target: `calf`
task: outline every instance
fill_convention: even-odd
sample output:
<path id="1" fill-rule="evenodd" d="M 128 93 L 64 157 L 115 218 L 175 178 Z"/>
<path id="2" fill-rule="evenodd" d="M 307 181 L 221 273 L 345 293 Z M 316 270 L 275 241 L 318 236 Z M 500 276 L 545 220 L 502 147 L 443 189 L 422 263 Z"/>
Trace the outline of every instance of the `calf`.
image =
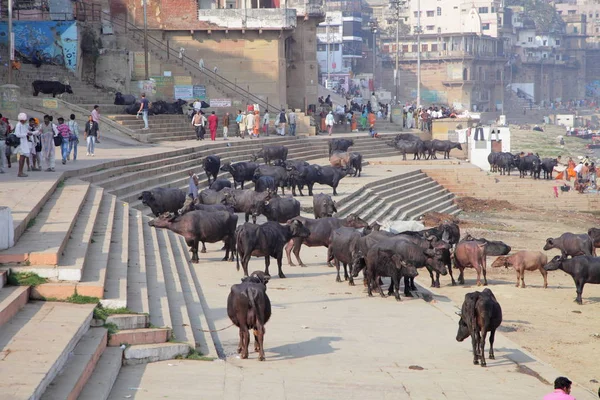
<path id="1" fill-rule="evenodd" d="M 544 281 L 544 288 L 547 288 L 547 273 L 544 267 L 547 263 L 547 256 L 543 253 L 536 251 L 520 251 L 510 256 L 500 256 L 492 263 L 492 268 L 505 266 L 507 268 L 510 266 L 514 267 L 517 274 L 517 280 L 516 287 L 520 287 L 525 288 L 526 286 L 524 280 L 524 271 L 530 271 L 539 270 L 543 277 Z"/>
<path id="2" fill-rule="evenodd" d="M 248 263 L 251 256 L 260 257 L 265 257 L 265 274 L 269 275 L 270 256 L 276 258 L 278 266 L 278 277 L 285 278 L 282 268 L 283 249 L 285 244 L 294 238 L 306 238 L 310 235 L 310 231 L 305 227 L 301 221 L 293 220 L 286 225 L 282 225 L 276 222 L 271 221 L 261 225 L 251 224 L 247 222 L 236 230 L 237 255 L 236 256 L 237 268 L 239 271 L 239 258 L 242 257 L 242 265 L 244 272 L 244 276 L 248 276 Z"/>
<path id="3" fill-rule="evenodd" d="M 548 238 L 543 249 L 546 251 L 555 248 L 560 250 L 563 258 L 569 256 L 573 257 L 583 255 L 595 255 L 595 249 L 592 240 L 588 234 L 575 234 L 567 232 L 562 234 L 559 238 Z"/>
<path id="4" fill-rule="evenodd" d="M 267 200 L 262 203 L 257 203 L 257 207 L 253 211 L 253 221 L 259 214 L 264 214 L 268 221 L 274 221 L 282 223 L 285 223 L 289 220 L 300 215 L 300 209 L 301 207 L 300 202 L 292 197 L 282 197 L 276 196 L 268 200 Z"/>
<path id="5" fill-rule="evenodd" d="M 150 207 L 153 214 L 157 217 L 164 213 L 177 213 L 179 209 L 183 207 L 186 199 L 186 191 L 184 190 L 173 188 L 155 188 L 149 191 L 143 191 L 138 198 L 146 206 Z"/>
<path id="6" fill-rule="evenodd" d="M 313 196 L 313 212 L 316 219 L 328 217 L 332 217 L 337 211 L 336 205 L 330 196 L 326 194 L 321 193 Z"/>
<path id="7" fill-rule="evenodd" d="M 234 207 L 235 212 L 243 212 L 245 215 L 245 220 L 247 223 L 251 214 L 254 222 L 252 223 L 256 223 L 257 207 L 260 207 L 260 203 L 263 203 L 271 198 L 272 194 L 270 191 L 266 192 L 256 192 L 253 190 L 248 189 L 244 190 L 237 189 L 233 189 L 222 192 L 223 194 L 224 203 Z"/>
<path id="8" fill-rule="evenodd" d="M 221 161 L 219 156 L 215 155 L 209 155 L 203 159 L 202 164 L 204 170 L 208 179 L 208 186 L 212 185 L 211 184 L 211 177 L 212 181 L 216 180 L 221 166 Z"/>
<path id="9" fill-rule="evenodd" d="M 485 351 L 485 342 L 488 331 L 491 334 L 489 340 L 490 344 L 489 359 L 495 359 L 493 347 L 495 336 L 495 332 L 502 322 L 502 310 L 492 291 L 486 288 L 481 292 L 477 291 L 465 294 L 465 299 L 462 305 L 456 340 L 460 342 L 471 336 L 473 353 L 473 364 L 477 365 L 481 360 L 481 366 L 485 368 L 486 364 L 484 355 Z"/>
<path id="10" fill-rule="evenodd" d="M 254 162 L 241 162 L 233 164 L 226 162 L 220 167 L 221 171 L 230 172 L 234 180 L 234 190 L 239 183 L 242 189 L 244 189 L 244 183 L 253 180 L 255 170 L 258 168 L 258 164 Z"/>
<path id="11" fill-rule="evenodd" d="M 256 153 L 251 156 L 251 161 L 256 162 L 259 158 L 263 158 L 265 164 L 270 165 L 272 161 L 277 160 L 281 160 L 285 161 L 287 159 L 288 151 L 287 147 L 279 145 L 269 145 L 265 146 Z"/>
<path id="12" fill-rule="evenodd" d="M 264 192 L 269 190 L 275 193 L 277 189 L 275 182 L 275 180 L 270 176 L 261 176 L 256 180 L 255 185 L 255 191 L 258 192 Z"/>
<path id="13" fill-rule="evenodd" d="M 511 247 L 500 241 L 490 241 L 484 238 L 475 238 L 468 233 L 463 240 L 466 241 L 475 241 L 481 244 L 485 244 L 486 256 L 501 256 L 509 254 L 511 250 Z"/>
<path id="14" fill-rule="evenodd" d="M 343 264 L 345 280 L 349 281 L 349 286 L 354 286 L 354 282 L 351 270 L 348 274 L 348 265 L 352 266 L 353 262 L 359 251 L 358 242 L 362 235 L 359 231 L 353 228 L 346 227 L 342 227 L 333 231 L 330 240 L 330 245 L 328 248 L 328 258 L 327 262 L 330 263 L 334 258 L 337 272 L 336 282 L 342 282 L 340 276 L 340 261 Z"/>
<path id="15" fill-rule="evenodd" d="M 335 152 L 330 156 L 329 160 L 332 167 L 346 167 L 350 164 L 350 160 L 351 156 L 349 152 Z"/>
<path id="16" fill-rule="evenodd" d="M 275 193 L 277 193 L 277 188 L 281 188 L 283 194 L 285 194 L 285 188 L 288 184 L 289 179 L 288 174 L 284 167 L 265 165 L 261 165 L 255 170 L 253 178 L 253 182 L 257 182 L 260 178 L 264 176 L 268 176 L 272 178 L 274 182 L 275 186 Z"/>
<path id="17" fill-rule="evenodd" d="M 333 189 L 333 195 L 338 195 L 336 190 L 339 183 L 344 177 L 352 174 L 355 172 L 350 168 L 337 168 L 329 166 L 325 166 L 320 168 L 317 172 L 317 178 L 316 183 L 331 186 Z"/>
<path id="18" fill-rule="evenodd" d="M 355 152 L 351 152 L 350 154 L 349 167 L 354 170 L 354 172 L 353 176 L 356 177 L 360 177 L 361 176 L 362 168 L 363 158 L 362 154 Z"/>
<path id="19" fill-rule="evenodd" d="M 567 259 L 561 256 L 556 256 L 547 264 L 543 267 L 547 271 L 552 271 L 560 269 L 572 277 L 576 286 L 576 291 L 577 295 L 575 301 L 580 305 L 582 305 L 582 294 L 585 283 L 594 284 L 600 284 L 600 258 L 593 257 L 588 255 L 583 255 Z"/>
<path id="20" fill-rule="evenodd" d="M 352 139 L 333 139 L 328 141 L 329 156 L 330 156 L 335 152 L 346 152 L 350 147 L 354 145 L 354 143 Z"/>
<path id="21" fill-rule="evenodd" d="M 414 277 L 418 275 L 416 269 L 413 265 L 409 265 L 403 258 L 401 254 L 397 253 L 394 249 L 390 248 L 384 243 L 376 243 L 369 251 L 365 259 L 366 263 L 366 275 L 368 286 L 368 296 L 372 298 L 372 288 L 377 287 L 382 298 L 386 296 L 378 282 L 378 277 L 389 276 L 392 281 L 388 294 L 393 290 L 396 300 L 400 302 L 399 287 L 401 277 Z"/>
<path id="22" fill-rule="evenodd" d="M 213 184 L 210 184 L 209 189 L 213 190 L 217 192 L 218 192 L 226 188 L 231 188 L 232 186 L 231 182 L 228 179 L 224 178 L 218 178 L 211 183 Z"/>
<path id="23" fill-rule="evenodd" d="M 235 251 L 235 232 L 237 224 L 238 216 L 227 212 L 209 212 L 197 210 L 189 212 L 183 215 L 173 218 L 171 214 L 164 214 L 148 222 L 149 226 L 157 228 L 165 228 L 183 236 L 186 242 L 191 249 L 192 255 L 192 263 L 199 263 L 198 250 L 198 246 L 200 242 L 205 242 L 214 243 L 220 241 L 225 242 L 225 256 L 222 261 L 233 260 L 233 255 Z"/>
<path id="24" fill-rule="evenodd" d="M 486 244 L 475 241 L 463 241 L 458 243 L 455 250 L 454 255 L 455 268 L 458 268 L 460 272 L 458 279 L 459 284 L 464 284 L 464 269 L 467 267 L 475 268 L 477 275 L 477 286 L 481 286 L 481 282 L 480 278 L 482 270 L 483 271 L 484 285 L 487 286 L 486 271 Z M 455 283 L 453 280 L 453 286 Z"/>
<path id="25" fill-rule="evenodd" d="M 239 336 L 240 338 L 237 350 L 243 360 L 248 358 L 248 350 L 250 339 L 249 329 L 254 329 L 255 345 L 255 349 L 259 354 L 259 361 L 265 361 L 264 348 L 264 344 L 265 324 L 269 321 L 271 314 L 271 305 L 270 300 L 266 293 L 266 283 L 269 281 L 255 272 L 249 277 L 242 279 L 242 283 L 233 285 L 227 300 L 227 313 L 232 323 L 239 328 Z"/>
<path id="26" fill-rule="evenodd" d="M 305 179 L 309 172 L 308 168 L 310 165 L 307 161 L 287 160 L 276 160 L 273 165 L 284 167 L 288 173 L 289 183 L 292 189 L 292 194 L 296 197 L 296 187 L 302 197 L 303 195 L 302 190 L 306 184 Z M 293 171 L 297 171 L 295 170 L 300 171 L 294 175 Z M 312 185 L 309 189 L 312 190 Z"/>
<path id="27" fill-rule="evenodd" d="M 32 82 L 33 92 L 33 96 L 38 96 L 39 93 L 46 94 L 51 94 L 55 98 L 57 94 L 60 95 L 66 93 L 73 94 L 71 86 L 67 84 L 63 84 L 57 81 L 52 81 L 36 80 Z"/>

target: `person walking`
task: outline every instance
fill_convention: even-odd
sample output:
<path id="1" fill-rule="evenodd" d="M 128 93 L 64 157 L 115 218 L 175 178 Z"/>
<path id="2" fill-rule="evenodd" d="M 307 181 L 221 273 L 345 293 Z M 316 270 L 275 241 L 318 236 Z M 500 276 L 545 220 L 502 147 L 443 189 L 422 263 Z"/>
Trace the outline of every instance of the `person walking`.
<path id="1" fill-rule="evenodd" d="M 265 111 L 265 113 L 262 119 L 262 126 L 263 134 L 266 134 L 264 135 L 269 136 L 269 122 L 270 118 L 269 113 L 267 108 Z"/>
<path id="2" fill-rule="evenodd" d="M 95 144 L 98 130 L 98 124 L 93 120 L 91 116 L 90 116 L 85 126 L 84 133 L 84 138 L 87 143 L 87 153 L 86 155 L 94 157 Z"/>
<path id="3" fill-rule="evenodd" d="M 46 167 L 45 172 L 54 172 L 55 168 L 55 153 L 54 136 L 58 136 L 58 132 L 53 124 L 50 119 L 50 115 L 45 115 L 43 119 L 43 123 L 40 128 L 41 136 L 42 152 L 42 156 L 44 163 Z M 90 120 L 92 117 L 90 114 Z"/>
<path id="4" fill-rule="evenodd" d="M 251 110 L 246 116 L 246 125 L 249 137 L 252 139 L 254 136 L 254 128 L 255 116 Z"/>
<path id="5" fill-rule="evenodd" d="M 95 105 L 91 114 L 94 122 L 96 122 L 98 126 L 98 130 L 96 139 L 96 143 L 100 144 L 99 137 L 99 131 L 100 117 L 99 106 L 97 105 Z"/>
<path id="6" fill-rule="evenodd" d="M 6 152 L 7 148 L 6 147 L 6 140 L 8 136 L 9 132 L 8 124 L 3 120 L 2 114 L 0 114 L 0 175 L 5 173 L 4 169 L 6 168 L 7 161 Z"/>
<path id="7" fill-rule="evenodd" d="M 204 133 L 202 127 L 203 123 L 202 122 L 202 115 L 200 110 L 198 110 L 194 115 L 192 119 L 192 124 L 195 130 L 197 140 L 204 140 Z"/>
<path id="8" fill-rule="evenodd" d="M 245 138 L 247 122 L 247 118 L 245 114 L 245 112 L 240 110 L 240 114 L 238 116 L 239 121 L 238 124 L 239 128 L 240 136 L 243 140 Z"/>
<path id="9" fill-rule="evenodd" d="M 285 136 L 285 129 L 287 121 L 286 112 L 285 114 L 285 109 L 282 109 L 278 117 L 279 129 L 279 133 L 281 136 Z"/>
<path id="10" fill-rule="evenodd" d="M 296 134 L 296 128 L 297 118 L 293 108 L 291 109 L 288 115 L 289 130 L 290 136 L 295 136 Z"/>
<path id="11" fill-rule="evenodd" d="M 260 112 L 257 110 L 255 110 L 254 114 L 254 130 L 253 128 L 254 135 L 257 139 L 259 137 L 260 131 L 261 120 L 260 117 Z"/>
<path id="12" fill-rule="evenodd" d="M 65 165 L 67 161 L 67 156 L 69 152 L 69 141 L 71 133 L 68 127 L 64 122 L 64 118 L 59 117 L 57 121 L 58 121 L 57 129 L 59 133 L 62 138 L 61 144 L 61 148 L 62 164 Z"/>
<path id="13" fill-rule="evenodd" d="M 149 130 L 148 123 L 149 102 L 144 92 L 143 94 L 142 92 L 141 96 L 140 105 L 140 109 L 138 110 L 138 114 L 142 112 L 143 123 L 144 121 L 144 126 L 143 130 Z"/>
<path id="14" fill-rule="evenodd" d="M 32 164 L 31 171 L 41 171 L 41 143 L 39 135 L 40 135 L 38 123 L 38 118 L 29 118 L 29 136 L 28 138 L 30 146 L 30 160 Z"/>
<path id="15" fill-rule="evenodd" d="M 19 150 L 20 154 L 19 161 L 18 173 L 18 177 L 27 177 L 28 175 L 23 172 L 24 165 L 26 161 L 29 162 L 30 150 L 29 144 L 27 140 L 29 130 L 27 122 L 27 115 L 24 113 L 20 113 L 18 116 L 18 122 L 15 128 L 15 134 L 20 140 Z"/>
<path id="16" fill-rule="evenodd" d="M 331 136 L 333 127 L 334 123 L 335 125 L 335 121 L 332 110 L 331 112 L 330 110 L 326 117 L 326 124 L 328 132 L 328 135 Z"/>
<path id="17" fill-rule="evenodd" d="M 215 111 L 212 111 L 210 116 L 208 118 L 208 126 L 210 131 L 211 141 L 215 141 L 216 139 L 216 134 L 218 126 L 218 118 L 215 113 Z"/>
<path id="18" fill-rule="evenodd" d="M 555 390 L 551 393 L 544 396 L 543 400 L 575 400 L 575 397 L 570 395 L 572 382 L 568 378 L 564 377 L 557 377 L 554 382 L 554 386 Z"/>
<path id="19" fill-rule="evenodd" d="M 226 112 L 223 118 L 223 136 L 224 140 L 228 140 L 228 133 L 230 121 L 230 116 L 229 112 Z"/>
<path id="20" fill-rule="evenodd" d="M 67 156 L 67 161 L 69 161 L 71 153 L 73 153 L 73 161 L 76 161 L 77 157 L 77 149 L 79 142 L 79 128 L 78 124 L 75 119 L 75 115 L 71 113 L 70 118 L 68 125 L 71 135 L 69 141 L 69 148 Z"/>

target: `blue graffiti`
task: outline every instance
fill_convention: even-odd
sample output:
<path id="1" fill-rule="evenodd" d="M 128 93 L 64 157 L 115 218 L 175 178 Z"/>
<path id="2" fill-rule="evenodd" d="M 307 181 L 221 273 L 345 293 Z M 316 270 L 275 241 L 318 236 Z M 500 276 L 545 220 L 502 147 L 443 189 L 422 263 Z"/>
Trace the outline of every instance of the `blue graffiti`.
<path id="1" fill-rule="evenodd" d="M 37 62 L 63 66 L 75 72 L 77 64 L 78 47 L 77 26 L 75 21 L 15 21 L 13 27 L 15 35 L 15 55 L 25 62 L 37 63 Z M 7 27 L 6 23 L 0 23 L 0 45 L 5 47 L 8 45 L 7 36 Z"/>

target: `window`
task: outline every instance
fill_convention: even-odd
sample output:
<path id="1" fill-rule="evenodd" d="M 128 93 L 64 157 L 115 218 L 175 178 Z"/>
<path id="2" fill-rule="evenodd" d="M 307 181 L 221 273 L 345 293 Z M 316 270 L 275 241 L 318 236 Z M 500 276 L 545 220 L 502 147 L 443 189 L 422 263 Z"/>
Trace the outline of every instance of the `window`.
<path id="1" fill-rule="evenodd" d="M 499 81 L 502 79 L 501 76 L 501 70 L 497 70 L 496 73 L 496 80 Z"/>
<path id="2" fill-rule="evenodd" d="M 487 14 L 488 12 L 488 7 L 479 7 L 478 10 L 479 13 L 482 14 Z"/>
<path id="3" fill-rule="evenodd" d="M 560 46 L 560 40 L 558 39 L 556 39 L 555 44 L 556 42 L 556 46 Z"/>
<path id="4" fill-rule="evenodd" d="M 599 15 L 599 13 L 596 13 L 595 16 L 595 18 L 599 18 L 600 13 Z"/>
<path id="5" fill-rule="evenodd" d="M 576 14 L 576 10 L 568 10 L 568 15 L 574 15 Z"/>
<path id="6" fill-rule="evenodd" d="M 558 14 L 561 15 L 563 14 L 563 11 L 562 10 L 558 10 Z"/>
<path id="7" fill-rule="evenodd" d="M 427 17 L 434 17 L 434 11 L 427 11 L 426 14 Z"/>
<path id="8" fill-rule="evenodd" d="M 560 61 L 560 55 L 556 55 L 556 57 L 555 57 L 557 61 Z"/>
<path id="9" fill-rule="evenodd" d="M 413 44 L 411 50 L 411 52 L 416 53 L 418 52 L 418 46 L 415 44 Z"/>
<path id="10" fill-rule="evenodd" d="M 317 47 L 317 51 L 321 51 L 322 52 L 327 50 L 327 48 L 326 44 L 318 44 Z"/>
<path id="11" fill-rule="evenodd" d="M 589 18 L 592 18 L 593 17 L 593 13 L 589 13 Z"/>
<path id="12" fill-rule="evenodd" d="M 544 60 L 545 59 L 547 58 L 547 54 L 545 52 L 543 55 Z"/>
<path id="13" fill-rule="evenodd" d="M 438 27 L 437 29 L 437 33 L 440 34 L 441 34 L 441 27 Z"/>
<path id="14" fill-rule="evenodd" d="M 573 33 L 578 33 L 578 28 L 577 27 L 573 27 Z"/>
<path id="15" fill-rule="evenodd" d="M 463 70 L 463 80 L 466 80 L 464 81 L 468 80 L 468 70 L 469 69 L 465 68 Z"/>
<path id="16" fill-rule="evenodd" d="M 421 51 L 423 52 L 427 52 L 428 50 L 428 44 L 422 44 L 421 47 Z"/>
<path id="17" fill-rule="evenodd" d="M 428 25 L 427 27 L 426 25 L 426 30 L 429 31 L 433 31 L 435 28 L 436 27 L 432 25 Z"/>
<path id="18" fill-rule="evenodd" d="M 441 16 L 442 15 L 442 11 L 441 7 L 437 7 L 437 16 Z"/>
<path id="19" fill-rule="evenodd" d="M 529 43 L 533 43 L 533 37 L 528 37 L 528 41 Z"/>
<path id="20" fill-rule="evenodd" d="M 420 11 L 414 11 L 414 15 L 415 19 L 417 17 L 422 16 L 422 11 L 418 12 Z"/>
<path id="21" fill-rule="evenodd" d="M 407 45 L 402 45 L 402 51 L 403 53 L 407 53 L 409 50 L 409 46 Z"/>
<path id="22" fill-rule="evenodd" d="M 482 30 L 489 30 L 490 28 L 490 23 L 483 23 L 482 26 Z"/>
<path id="23" fill-rule="evenodd" d="M 431 51 L 433 52 L 437 52 L 438 50 L 438 44 L 432 44 L 431 47 Z"/>
<path id="24" fill-rule="evenodd" d="M 495 13 L 495 7 L 491 7 L 490 11 L 491 13 Z"/>

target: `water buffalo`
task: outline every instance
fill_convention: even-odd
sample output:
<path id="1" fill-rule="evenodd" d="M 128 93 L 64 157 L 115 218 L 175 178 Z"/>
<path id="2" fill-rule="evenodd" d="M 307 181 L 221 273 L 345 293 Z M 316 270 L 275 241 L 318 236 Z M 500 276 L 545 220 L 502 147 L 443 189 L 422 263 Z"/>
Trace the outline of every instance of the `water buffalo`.
<path id="1" fill-rule="evenodd" d="M 253 182 L 257 182 L 260 177 L 266 176 L 270 176 L 273 180 L 276 188 L 275 193 L 277 193 L 277 188 L 281 188 L 283 194 L 285 194 L 285 188 L 288 184 L 289 179 L 288 174 L 285 168 L 277 166 L 261 165 L 255 170 L 253 178 Z"/>
<path id="2" fill-rule="evenodd" d="M 181 216 L 174 217 L 170 214 L 166 213 L 148 222 L 149 226 L 157 228 L 165 228 L 183 236 L 186 242 L 191 249 L 192 255 L 192 263 L 199 263 L 198 250 L 198 246 L 200 242 L 214 243 L 220 241 L 224 241 L 225 245 L 225 256 L 221 261 L 233 260 L 235 249 L 235 232 L 237 224 L 238 216 L 227 212 L 209 212 L 197 210 L 189 212 Z"/>
<path id="3" fill-rule="evenodd" d="M 186 198 L 186 191 L 184 190 L 173 188 L 155 188 L 149 191 L 143 191 L 142 194 L 137 198 L 146 206 L 150 207 L 153 214 L 157 217 L 165 212 L 176 213 L 184 205 Z"/>
<path id="4" fill-rule="evenodd" d="M 242 257 L 242 266 L 244 271 L 244 275 L 248 276 L 248 263 L 251 256 L 260 257 L 265 257 L 265 274 L 269 275 L 270 256 L 276 258 L 278 265 L 278 277 L 285 278 L 282 268 L 283 249 L 286 243 L 293 239 L 300 239 L 307 238 L 310 234 L 309 229 L 303 225 L 302 221 L 293 220 L 285 225 L 270 221 L 264 224 L 260 225 L 246 223 L 238 228 L 236 232 L 237 255 L 236 257 L 237 268 L 239 272 L 239 257 Z"/>
<path id="5" fill-rule="evenodd" d="M 335 152 L 330 156 L 329 160 L 331 166 L 336 167 L 346 167 L 349 165 L 351 156 L 349 152 Z"/>
<path id="6" fill-rule="evenodd" d="M 210 205 L 223 204 L 225 200 L 224 199 L 224 194 L 229 189 L 225 189 L 218 192 L 214 190 L 210 189 L 205 189 L 200 191 L 198 195 L 198 202 L 201 204 Z M 234 206 L 231 203 L 230 206 Z"/>
<path id="7" fill-rule="evenodd" d="M 444 159 L 449 159 L 449 153 L 453 148 L 457 148 L 458 150 L 462 150 L 461 144 L 459 143 L 452 142 L 448 140 L 441 140 L 435 139 L 431 141 L 431 146 L 433 154 L 433 158 L 437 158 L 435 154 L 437 152 L 443 152 L 444 156 Z"/>
<path id="8" fill-rule="evenodd" d="M 423 140 L 423 143 L 421 157 L 425 158 L 426 159 L 435 158 L 435 153 L 432 146 L 432 140 Z"/>
<path id="9" fill-rule="evenodd" d="M 322 167 L 318 165 L 315 164 L 307 166 L 305 165 L 294 166 L 288 167 L 290 181 L 292 184 L 292 192 L 295 196 L 295 188 L 297 185 L 300 195 L 303 196 L 302 190 L 305 185 L 308 187 L 308 193 L 311 197 L 313 194 L 313 188 L 315 183 L 318 183 L 319 179 L 318 174 Z"/>
<path id="10" fill-rule="evenodd" d="M 208 186 L 212 185 L 211 184 L 211 177 L 212 181 L 216 180 L 220 169 L 221 164 L 221 160 L 219 156 L 215 155 L 209 155 L 203 159 L 202 164 L 204 170 L 206 174 L 208 181 Z"/>
<path id="11" fill-rule="evenodd" d="M 266 145 L 268 146 L 263 146 L 263 148 L 251 156 L 250 161 L 255 162 L 260 158 L 263 158 L 265 164 L 270 165 L 272 161 L 277 160 L 281 160 L 285 161 L 287 159 L 288 151 L 287 147 L 279 145 Z"/>
<path id="12" fill-rule="evenodd" d="M 133 95 L 124 95 L 120 92 L 116 92 L 115 95 L 114 105 L 132 105 L 136 103 L 136 97 Z"/>
<path id="13" fill-rule="evenodd" d="M 351 139 L 333 139 L 328 141 L 328 153 L 330 157 L 334 152 L 346 152 L 350 147 L 354 145 L 354 141 Z"/>
<path id="14" fill-rule="evenodd" d="M 481 292 L 475 292 L 467 293 L 461 309 L 456 340 L 460 342 L 471 336 L 472 340 L 473 358 L 473 364 L 477 365 L 481 360 L 481 366 L 485 368 L 486 364 L 484 355 L 485 351 L 485 342 L 488 331 L 490 334 L 490 344 L 489 359 L 495 359 L 493 348 L 496 330 L 500 325 L 502 321 L 502 310 L 493 293 L 490 289 L 486 288 Z"/>
<path id="15" fill-rule="evenodd" d="M 497 153 L 492 153 L 488 156 L 488 160 L 490 163 L 494 162 L 491 172 L 500 172 L 501 175 L 505 175 L 508 173 L 509 177 L 512 169 L 517 167 L 517 163 L 515 161 L 515 156 L 510 153 L 506 152 L 499 152 Z M 492 161 L 489 160 L 492 159 Z"/>
<path id="16" fill-rule="evenodd" d="M 569 256 L 573 257 L 582 255 L 595 256 L 595 249 L 592 240 L 588 234 L 575 234 L 567 232 L 562 234 L 559 238 L 548 238 L 543 249 L 546 251 L 555 248 L 560 250 L 563 258 Z"/>
<path id="17" fill-rule="evenodd" d="M 596 228 L 591 228 L 588 230 L 588 234 L 592 240 L 594 248 L 594 249 L 600 247 L 600 229 Z"/>
<path id="18" fill-rule="evenodd" d="M 231 188 L 232 186 L 231 182 L 227 179 L 225 178 L 218 178 L 212 182 L 209 187 L 209 189 L 218 192 L 226 188 Z"/>
<path id="19" fill-rule="evenodd" d="M 353 175 L 355 177 L 359 177 L 361 176 L 362 168 L 363 158 L 362 154 L 355 152 L 351 152 L 350 154 L 349 167 L 353 169 L 355 171 Z"/>
<path id="20" fill-rule="evenodd" d="M 464 284 L 464 268 L 471 267 L 475 269 L 477 273 L 477 286 L 481 286 L 481 279 L 480 281 L 481 272 L 483 272 L 484 281 L 484 285 L 487 286 L 486 269 L 486 244 L 476 241 L 462 241 L 457 244 L 454 254 L 454 260 L 455 268 L 458 268 L 460 272 L 458 279 L 459 284 Z M 454 279 L 451 284 L 455 285 Z"/>
<path id="21" fill-rule="evenodd" d="M 424 146 L 422 141 L 420 139 L 413 141 L 403 140 L 395 141 L 388 145 L 394 147 L 400 151 L 403 156 L 403 160 L 406 160 L 406 154 L 411 153 L 414 155 L 413 160 L 420 159 L 420 154 L 423 153 Z"/>
<path id="22" fill-rule="evenodd" d="M 288 173 L 289 185 L 291 186 L 293 195 L 296 196 L 296 187 L 302 197 L 303 195 L 302 190 L 306 184 L 305 178 L 309 173 L 309 169 L 307 168 L 311 165 L 308 162 L 300 160 L 276 160 L 272 165 L 284 167 Z M 293 173 L 292 171 L 298 171 L 297 173 Z"/>
<path id="23" fill-rule="evenodd" d="M 390 276 L 392 283 L 387 293 L 391 295 L 392 288 L 397 301 L 400 301 L 399 288 L 401 277 L 414 277 L 418 275 L 417 271 L 415 266 L 408 263 L 406 259 L 406 248 L 410 248 L 412 252 L 417 246 L 407 242 L 403 243 L 402 249 L 398 250 L 398 246 L 391 245 L 383 241 L 372 246 L 365 257 L 366 267 L 366 275 L 369 298 L 373 296 L 372 291 L 376 286 L 382 298 L 386 296 L 378 282 L 380 277 Z M 420 248 L 416 251 L 420 252 Z"/>
<path id="24" fill-rule="evenodd" d="M 261 207 L 261 204 L 270 199 L 272 195 L 271 191 L 263 192 L 255 192 L 254 190 L 246 189 L 245 190 L 239 189 L 233 189 L 231 190 L 227 190 L 218 193 L 223 193 L 224 203 L 234 207 L 235 212 L 240 212 L 245 214 L 245 221 L 248 222 L 250 215 L 252 215 L 253 223 L 256 223 L 257 208 Z"/>
<path id="25" fill-rule="evenodd" d="M 363 236 L 357 229 L 346 227 L 341 227 L 332 232 L 328 249 L 328 263 L 335 259 L 335 266 L 337 271 L 336 282 L 342 282 L 340 276 L 340 261 L 343 265 L 344 271 L 344 278 L 349 281 L 349 286 L 354 286 L 352 271 L 348 272 L 348 265 L 352 266 L 355 258 L 359 256 L 359 250 L 358 241 Z"/>
<path id="26" fill-rule="evenodd" d="M 547 256 L 543 253 L 536 251 L 520 251 L 510 256 L 500 256 L 493 262 L 492 267 L 501 267 L 503 266 L 507 268 L 510 266 L 514 267 L 517 274 L 517 280 L 516 287 L 520 287 L 525 288 L 526 286 L 524 280 L 524 271 L 532 271 L 539 270 L 543 277 L 544 281 L 544 288 L 547 288 L 547 273 L 544 267 L 547 263 Z"/>
<path id="27" fill-rule="evenodd" d="M 261 203 L 258 203 L 256 208 L 253 211 L 253 221 L 257 215 L 263 214 L 270 221 L 274 221 L 284 223 L 291 219 L 300 215 L 300 209 L 301 207 L 300 202 L 292 197 L 284 197 L 274 196 L 274 197 Z"/>
<path id="28" fill-rule="evenodd" d="M 586 283 L 593 284 L 600 284 L 600 258 L 593 257 L 588 255 L 584 255 L 567 259 L 561 256 L 556 256 L 543 268 L 547 271 L 553 271 L 559 269 L 572 276 L 576 287 L 577 296 L 575 301 L 580 305 L 582 305 L 582 296 L 583 288 Z"/>
<path id="29" fill-rule="evenodd" d="M 498 170 L 498 166 L 497 162 L 498 158 L 499 155 L 503 153 L 499 152 L 491 152 L 488 156 L 487 158 L 488 162 L 490 165 L 490 172 L 497 172 Z"/>
<path id="30" fill-rule="evenodd" d="M 331 186 L 333 189 L 333 195 L 337 195 L 337 187 L 340 181 L 345 177 L 354 173 L 353 168 L 337 168 L 329 166 L 325 166 L 317 170 L 316 176 L 317 178 L 316 183 Z"/>
<path id="31" fill-rule="evenodd" d="M 199 198 L 194 199 L 193 200 L 191 196 L 187 196 L 184 205 L 177 212 L 178 215 L 182 215 L 188 212 L 196 210 L 200 210 L 210 212 L 225 212 L 234 213 L 234 207 L 222 204 L 201 204 Z"/>
<path id="32" fill-rule="evenodd" d="M 271 305 L 270 300 L 266 293 L 266 286 L 268 278 L 255 272 L 249 277 L 242 278 L 242 283 L 233 285 L 230 290 L 227 301 L 227 313 L 232 323 L 239 328 L 239 342 L 237 351 L 242 359 L 248 359 L 248 348 L 250 340 L 250 329 L 254 330 L 255 344 L 255 351 L 259 353 L 259 361 L 265 361 L 264 347 L 265 324 L 269 321 L 271 314 Z"/>
<path id="33" fill-rule="evenodd" d="M 73 94 L 71 86 L 67 84 L 63 84 L 57 81 L 52 81 L 36 80 L 32 82 L 33 92 L 33 96 L 38 96 L 39 93 L 46 94 L 51 94 L 55 98 L 57 94 L 60 95 L 66 93 Z"/>
<path id="34" fill-rule="evenodd" d="M 313 196 L 313 212 L 316 219 L 327 217 L 332 217 L 337 211 L 336 204 L 329 195 L 320 193 Z"/>
<path id="35" fill-rule="evenodd" d="M 500 256 L 509 254 L 511 250 L 511 247 L 500 241 L 490 241 L 484 238 L 475 238 L 468 233 L 463 240 L 466 241 L 475 241 L 485 245 L 486 256 Z"/>
<path id="36" fill-rule="evenodd" d="M 277 188 L 275 181 L 272 176 L 261 176 L 256 180 L 255 185 L 255 191 L 258 192 L 264 192 L 270 190 L 274 193 L 276 192 Z"/>
<path id="37" fill-rule="evenodd" d="M 527 155 L 522 157 L 518 157 L 517 166 L 519 170 L 521 179 L 522 178 L 526 177 L 528 171 L 531 172 L 534 179 L 540 179 L 541 162 L 540 158 L 536 155 Z"/>
<path id="38" fill-rule="evenodd" d="M 241 162 L 232 164 L 226 161 L 221 167 L 221 171 L 230 172 L 234 180 L 234 189 L 236 189 L 238 184 L 240 184 L 242 189 L 244 189 L 244 183 L 253 180 L 255 170 L 260 166 L 254 162 Z"/>
<path id="39" fill-rule="evenodd" d="M 553 179 L 553 173 L 554 169 L 558 164 L 558 159 L 545 158 L 541 160 L 541 170 L 543 171 L 543 175 L 544 179 Z"/>
<path id="40" fill-rule="evenodd" d="M 285 249 L 289 266 L 295 266 L 291 259 L 292 250 L 301 267 L 307 267 L 300 258 L 300 249 L 303 244 L 310 247 L 316 247 L 320 246 L 329 247 L 330 243 L 331 233 L 338 228 L 345 226 L 359 229 L 368 227 L 367 222 L 361 219 L 356 215 L 352 214 L 343 219 L 337 218 L 328 218 L 312 219 L 299 216 L 287 222 L 289 224 L 296 220 L 300 221 L 310 230 L 310 236 L 306 238 L 296 238 L 288 243 Z"/>

